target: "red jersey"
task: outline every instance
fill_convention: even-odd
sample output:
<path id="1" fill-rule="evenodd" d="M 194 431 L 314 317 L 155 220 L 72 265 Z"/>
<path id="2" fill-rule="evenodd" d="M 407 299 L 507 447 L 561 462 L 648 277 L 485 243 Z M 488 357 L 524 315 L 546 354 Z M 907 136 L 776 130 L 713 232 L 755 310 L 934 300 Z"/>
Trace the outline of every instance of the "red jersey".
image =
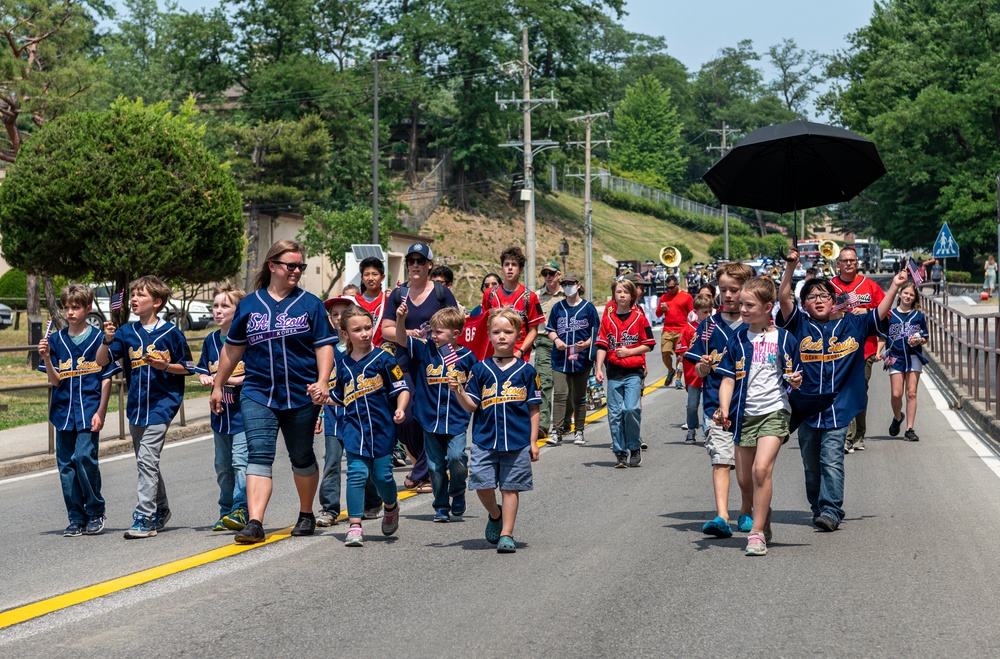
<path id="1" fill-rule="evenodd" d="M 523 344 L 529 330 L 543 324 L 546 320 L 539 301 L 536 294 L 528 290 L 523 284 L 519 284 L 516 290 L 509 294 L 500 286 L 493 287 L 485 292 L 482 301 L 482 309 L 484 317 L 488 315 L 489 310 L 496 308 L 509 307 L 517 313 L 522 319 L 522 326 L 520 334 L 515 346 L 515 350 L 522 349 Z M 530 357 L 530 350 L 523 353 L 523 360 L 528 361 Z"/>
<path id="2" fill-rule="evenodd" d="M 652 330 L 646 317 L 639 311 L 633 307 L 625 319 L 620 318 L 617 313 L 607 313 L 602 319 L 595 346 L 607 352 L 607 363 L 626 369 L 644 368 L 646 364 L 646 353 L 619 358 L 614 350 L 618 347 L 630 348 L 640 345 L 655 346 Z"/>
<path id="3" fill-rule="evenodd" d="M 656 309 L 657 318 L 663 318 L 663 331 L 676 332 L 682 331 L 687 324 L 688 315 L 693 309 L 693 297 L 686 291 L 680 290 L 675 294 L 665 293 L 659 298 Z M 665 313 L 660 308 L 664 303 L 668 307 Z"/>
<path id="4" fill-rule="evenodd" d="M 844 282 L 839 276 L 830 280 L 837 293 L 836 304 L 842 305 L 845 313 L 850 313 L 854 308 L 875 309 L 886 296 L 879 285 L 863 275 L 857 275 L 855 279 L 849 283 Z M 873 336 L 867 339 L 865 343 L 864 355 L 867 360 L 877 352 L 877 338 Z"/>
<path id="5" fill-rule="evenodd" d="M 365 299 L 362 293 L 355 296 L 356 303 L 371 314 L 373 318 L 373 328 L 374 330 L 372 344 L 378 348 L 383 343 L 382 324 L 388 294 L 383 292 L 376 298 L 370 302 Z"/>
<path id="6" fill-rule="evenodd" d="M 689 387 L 702 388 L 702 379 L 697 375 L 696 368 L 696 363 L 686 359 L 683 356 L 689 348 L 697 335 L 697 328 L 699 324 L 697 321 L 689 321 L 686 326 L 681 332 L 681 336 L 676 346 L 676 355 L 682 360 L 685 384 Z"/>

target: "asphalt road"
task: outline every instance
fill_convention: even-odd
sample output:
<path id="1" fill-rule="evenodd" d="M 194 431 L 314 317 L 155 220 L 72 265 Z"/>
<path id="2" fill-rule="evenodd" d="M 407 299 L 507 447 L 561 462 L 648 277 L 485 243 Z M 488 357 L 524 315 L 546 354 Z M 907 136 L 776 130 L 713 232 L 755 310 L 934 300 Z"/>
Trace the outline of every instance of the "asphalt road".
<path id="1" fill-rule="evenodd" d="M 588 426 L 589 445 L 546 449 L 535 469 L 535 491 L 523 496 L 516 531 L 518 553 L 500 556 L 482 537 L 486 515 L 473 499 L 465 521 L 434 525 L 429 494 L 406 500 L 398 536 L 384 540 L 370 521 L 363 549 L 343 547 L 344 524 L 311 538 L 289 538 L 0 630 L 0 655 L 13 657 L 174 655 L 215 656 L 277 655 L 522 656 L 990 656 L 999 652 L 1000 568 L 995 521 L 1000 515 L 1000 466 L 969 430 L 955 432 L 961 420 L 922 385 L 917 427 L 919 444 L 888 438 L 888 381 L 880 371 L 873 377 L 868 450 L 847 456 L 847 518 L 837 533 L 824 534 L 811 527 L 795 437 L 781 450 L 775 471 L 774 538 L 766 557 L 744 557 L 745 533 L 726 540 L 709 539 L 699 532 L 712 507 L 710 468 L 703 448 L 683 444 L 684 392 L 659 388 L 644 399 L 643 435 L 651 446 L 640 469 L 613 470 L 606 419 Z M 134 497 L 134 462 L 123 460 L 103 465 L 111 516 L 110 531 L 103 536 L 63 539 L 64 514 L 55 475 L 0 484 L 5 533 L 0 578 L 0 611 L 230 544 L 231 536 L 210 533 L 216 512 L 210 440 L 169 448 L 162 461 L 175 516 L 170 527 L 153 540 L 122 540 Z M 266 525 L 270 531 L 294 522 L 296 506 L 283 453 Z M 739 502 L 734 481 L 731 503 L 734 516 Z"/>

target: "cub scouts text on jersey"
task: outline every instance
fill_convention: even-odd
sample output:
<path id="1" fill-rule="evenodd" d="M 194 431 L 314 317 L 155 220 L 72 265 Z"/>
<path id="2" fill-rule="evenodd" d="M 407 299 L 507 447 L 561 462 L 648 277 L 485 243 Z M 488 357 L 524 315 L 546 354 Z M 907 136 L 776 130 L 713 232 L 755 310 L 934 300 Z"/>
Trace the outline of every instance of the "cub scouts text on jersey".
<path id="1" fill-rule="evenodd" d="M 504 371 L 491 359 L 474 365 L 466 390 L 467 394 L 477 403 L 473 425 L 473 442 L 482 447 L 503 451 L 519 450 L 529 446 L 531 439 L 531 419 L 530 406 L 541 404 L 540 389 L 536 372 L 530 364 L 518 360 Z"/>
<path id="2" fill-rule="evenodd" d="M 49 419 L 57 431 L 85 431 L 91 429 L 91 422 L 99 407 L 101 396 L 101 382 L 122 371 L 115 361 L 102 368 L 97 364 L 96 357 L 103 339 L 103 333 L 88 328 L 90 335 L 79 345 L 75 344 L 65 328 L 49 336 L 50 359 L 59 379 L 59 384 L 52 390 Z M 45 361 L 39 364 L 38 370 L 46 373 Z"/>
<path id="3" fill-rule="evenodd" d="M 222 402 L 222 410 L 220 414 L 212 412 L 210 418 L 212 430 L 222 434 L 236 434 L 244 431 L 239 403 L 239 390 L 227 387 L 228 397 L 225 390 Z M 201 355 L 198 364 L 195 368 L 195 372 L 207 375 L 213 375 L 218 371 L 220 356 L 224 345 L 220 330 L 217 330 L 205 338 Z M 245 364 L 241 359 L 234 369 L 231 377 L 240 377 L 245 375 Z"/>
<path id="4" fill-rule="evenodd" d="M 412 407 L 414 416 L 421 428 L 427 432 L 453 436 L 466 431 L 471 416 L 459 403 L 456 394 L 449 389 L 452 377 L 464 386 L 468 380 L 472 369 L 477 362 L 470 349 L 460 346 L 452 353 L 457 359 L 454 364 L 445 364 L 445 346 L 439 348 L 432 342 L 408 336 L 407 350 L 410 360 L 415 399 Z"/>
<path id="5" fill-rule="evenodd" d="M 402 371 L 391 354 L 379 349 L 374 349 L 358 361 L 345 353 L 336 358 L 336 376 L 329 394 L 334 403 L 345 406 L 338 429 L 345 450 L 352 454 L 377 458 L 390 454 L 395 447 L 394 400 L 401 392 L 408 390 Z"/>
<path id="6" fill-rule="evenodd" d="M 149 356 L 166 360 L 171 364 L 189 364 L 191 358 L 190 351 L 182 332 L 171 322 L 161 322 L 151 331 L 147 331 L 138 321 L 119 328 L 109 347 L 109 353 L 112 360 L 129 359 L 130 371 L 126 373 L 129 385 L 127 412 L 130 423 L 140 427 L 168 423 L 174 416 L 182 403 L 184 387 L 184 375 L 171 374 L 163 370 L 155 369 L 148 365 L 145 358 Z M 192 363 L 189 373 L 194 371 Z"/>
<path id="7" fill-rule="evenodd" d="M 722 378 L 716 371 L 726 351 L 726 347 L 729 341 L 745 325 L 741 320 L 735 329 L 726 322 L 723 313 L 719 312 L 700 323 L 695 338 L 683 358 L 697 364 L 705 354 L 711 358 L 711 370 L 702 381 L 703 414 L 710 418 L 719 407 L 719 387 Z"/>

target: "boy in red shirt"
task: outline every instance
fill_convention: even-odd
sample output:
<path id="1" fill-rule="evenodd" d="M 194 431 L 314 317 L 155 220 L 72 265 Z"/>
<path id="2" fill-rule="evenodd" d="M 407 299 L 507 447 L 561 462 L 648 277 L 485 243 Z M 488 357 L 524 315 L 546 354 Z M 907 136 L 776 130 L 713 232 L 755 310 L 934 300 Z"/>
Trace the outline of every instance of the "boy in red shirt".
<path id="1" fill-rule="evenodd" d="M 538 327 L 546 320 L 536 294 L 520 283 L 520 277 L 527 259 L 519 247 L 513 246 L 504 250 L 499 257 L 502 267 L 503 284 L 485 290 L 482 302 L 482 313 L 487 316 L 490 309 L 506 307 L 510 307 L 521 317 L 523 322 L 515 347 L 514 356 L 529 362 L 532 345 L 538 333 Z"/>
<path id="2" fill-rule="evenodd" d="M 361 273 L 362 291 L 354 297 L 357 304 L 372 315 L 373 319 L 374 334 L 372 342 L 375 347 L 380 347 L 383 341 L 381 323 L 383 319 L 387 294 L 383 291 L 384 271 L 384 264 L 380 259 L 373 257 L 367 257 L 360 262 L 359 267 Z"/>
<path id="3" fill-rule="evenodd" d="M 696 318 L 688 322 L 681 334 L 676 351 L 678 358 L 683 364 L 683 373 L 688 395 L 686 408 L 687 430 L 686 443 L 694 444 L 696 440 L 696 429 L 701 425 L 698 412 L 702 389 L 702 379 L 698 376 L 695 362 L 684 359 L 684 355 L 690 347 L 696 336 L 699 324 L 711 316 L 714 311 L 714 300 L 708 295 L 701 294 L 694 297 L 693 301 Z"/>
<path id="4" fill-rule="evenodd" d="M 656 312 L 657 318 L 661 318 L 663 323 L 661 345 L 661 358 L 667 369 L 667 375 L 664 387 L 669 387 L 676 376 L 675 386 L 679 389 L 683 388 L 683 376 L 674 365 L 674 356 L 677 352 L 676 347 L 682 332 L 688 323 L 688 314 L 693 311 L 693 297 L 686 291 L 681 290 L 676 276 L 671 276 L 666 279 L 667 291 L 659 299 Z"/>

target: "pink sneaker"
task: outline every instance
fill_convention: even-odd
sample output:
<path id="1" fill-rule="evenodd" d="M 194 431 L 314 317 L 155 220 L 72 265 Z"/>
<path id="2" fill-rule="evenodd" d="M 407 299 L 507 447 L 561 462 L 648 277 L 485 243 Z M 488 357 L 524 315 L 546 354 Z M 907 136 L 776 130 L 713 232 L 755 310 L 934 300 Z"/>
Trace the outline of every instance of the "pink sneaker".
<path id="1" fill-rule="evenodd" d="M 354 525 L 348 530 L 345 541 L 345 546 L 352 547 L 359 547 L 363 546 L 363 533 L 361 525 Z"/>

